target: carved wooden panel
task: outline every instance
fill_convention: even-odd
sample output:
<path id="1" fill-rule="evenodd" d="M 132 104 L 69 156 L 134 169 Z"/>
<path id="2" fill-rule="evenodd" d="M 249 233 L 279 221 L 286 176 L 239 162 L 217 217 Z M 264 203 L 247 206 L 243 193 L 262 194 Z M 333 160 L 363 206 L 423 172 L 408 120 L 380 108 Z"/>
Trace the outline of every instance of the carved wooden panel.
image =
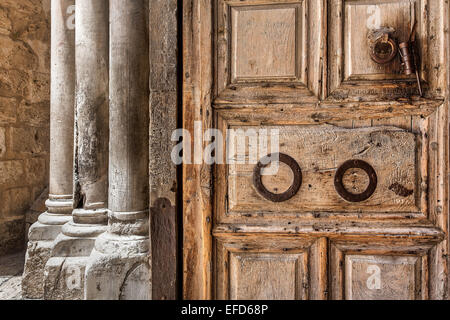
<path id="1" fill-rule="evenodd" d="M 425 97 L 436 98 L 443 95 L 442 87 L 439 83 L 442 75 L 431 69 L 440 68 L 443 61 L 439 52 L 444 45 L 444 38 L 437 35 L 435 26 L 439 21 L 439 12 L 442 8 L 441 3 L 424 0 L 392 0 L 372 1 L 350 0 L 328 0 L 329 23 L 328 28 L 328 100 L 348 100 L 367 101 L 384 99 L 390 100 L 402 97 L 418 96 L 418 88 L 413 77 L 402 75 L 399 54 L 390 62 L 386 64 L 378 64 L 371 59 L 370 54 L 369 35 L 371 31 L 378 31 L 384 28 L 391 28 L 391 36 L 397 44 L 408 40 L 414 23 L 417 22 L 416 33 L 419 74 L 426 92 Z"/>
<path id="2" fill-rule="evenodd" d="M 223 239 L 219 237 L 216 241 L 216 299 L 247 300 L 301 300 L 318 297 L 323 294 L 323 290 L 326 280 L 324 276 L 323 261 L 324 256 L 319 254 L 319 250 L 326 250 L 324 239 L 259 237 L 240 239 L 231 237 Z"/>
<path id="3" fill-rule="evenodd" d="M 361 300 L 404 300 L 427 299 L 429 294 L 428 281 L 431 272 L 428 267 L 429 255 L 437 239 L 418 239 L 409 242 L 405 239 L 385 238 L 361 238 L 357 240 L 349 239 L 335 239 L 330 242 L 330 293 L 332 299 Z"/>
<path id="4" fill-rule="evenodd" d="M 221 221 L 233 221 L 239 217 L 247 217 L 253 213 L 256 220 L 259 214 L 264 213 L 266 219 L 271 216 L 289 215 L 313 212 L 357 213 L 362 216 L 378 213 L 387 216 L 397 214 L 413 216 L 422 216 L 426 211 L 426 199 L 422 190 L 425 185 L 419 186 L 421 170 L 426 170 L 426 163 L 419 155 L 423 153 L 418 137 L 412 132 L 393 127 L 373 127 L 350 129 L 330 125 L 312 126 L 234 126 L 228 127 L 235 130 L 240 129 L 247 134 L 246 144 L 240 152 L 228 151 L 229 159 L 237 160 L 227 166 L 219 166 L 218 173 L 217 211 Z M 256 161 L 270 153 L 270 144 L 265 152 L 257 149 L 266 132 L 261 130 L 262 135 L 257 137 L 260 129 L 266 130 L 270 134 L 279 136 L 279 152 L 293 158 L 301 169 L 302 183 L 299 190 L 287 201 L 275 202 L 265 197 L 254 183 Z M 352 202 L 341 196 L 336 190 L 335 181 L 337 169 L 347 161 L 356 159 L 363 160 L 373 168 L 377 176 L 376 189 L 368 199 L 360 202 Z M 293 184 L 294 176 L 292 169 L 285 163 L 279 161 L 279 170 L 270 175 L 262 176 L 262 182 L 266 189 L 274 194 L 283 194 Z M 362 194 L 372 182 L 367 172 L 360 168 L 356 167 L 344 171 L 342 182 L 344 188 L 353 194 Z M 250 150 L 253 155 L 260 153 L 258 158 L 249 156 Z M 233 139 L 236 148 L 239 140 Z"/>
<path id="5" fill-rule="evenodd" d="M 269 80 L 276 81 L 301 81 L 302 55 L 302 27 L 297 23 L 302 21 L 302 8 L 298 3 L 287 5 L 236 6 L 231 8 L 231 83 L 246 81 L 255 81 L 260 82 Z"/>
<path id="6" fill-rule="evenodd" d="M 345 295 L 347 300 L 413 300 L 420 298 L 422 265 L 422 257 L 393 256 L 347 255 L 345 261 Z"/>
<path id="7" fill-rule="evenodd" d="M 374 2 L 373 3 L 353 1 L 345 1 L 344 45 L 345 44 L 344 80 L 354 79 L 357 80 L 380 80 L 410 78 L 414 76 L 404 76 L 401 72 L 400 59 L 397 58 L 386 64 L 378 64 L 371 59 L 368 37 L 369 30 L 378 30 L 383 27 L 389 27 L 393 29 L 392 37 L 402 42 L 408 40 L 416 14 L 416 1 L 391 1 L 386 3 Z M 418 30 L 418 34 L 427 37 L 423 30 L 419 26 Z"/>
<path id="8" fill-rule="evenodd" d="M 319 74 L 319 64 L 315 62 L 320 60 L 321 17 L 320 12 L 321 4 L 316 1 L 302 0 L 241 0 L 217 0 L 216 13 L 217 26 L 216 39 L 217 44 L 216 61 L 216 104 L 235 103 L 255 103 L 264 101 L 295 102 L 301 97 L 306 102 L 318 101 L 316 97 L 319 93 Z M 308 67 L 308 58 L 312 62 Z"/>
<path id="9" fill-rule="evenodd" d="M 302 297 L 303 293 L 302 282 L 305 275 L 304 254 L 282 254 L 270 253 L 262 254 L 246 253 L 242 253 L 230 254 L 230 299 L 235 300 L 257 299 L 260 300 L 292 300 Z"/>

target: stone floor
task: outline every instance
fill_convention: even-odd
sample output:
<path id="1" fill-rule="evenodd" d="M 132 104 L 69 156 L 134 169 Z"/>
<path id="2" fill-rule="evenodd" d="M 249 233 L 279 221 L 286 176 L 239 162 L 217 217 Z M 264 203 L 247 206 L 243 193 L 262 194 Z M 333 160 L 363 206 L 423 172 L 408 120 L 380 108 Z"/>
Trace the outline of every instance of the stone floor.
<path id="1" fill-rule="evenodd" d="M 21 300 L 21 276 L 23 272 L 23 269 L 25 257 L 25 252 L 20 252 L 18 253 L 12 254 L 0 257 L 0 300 Z"/>

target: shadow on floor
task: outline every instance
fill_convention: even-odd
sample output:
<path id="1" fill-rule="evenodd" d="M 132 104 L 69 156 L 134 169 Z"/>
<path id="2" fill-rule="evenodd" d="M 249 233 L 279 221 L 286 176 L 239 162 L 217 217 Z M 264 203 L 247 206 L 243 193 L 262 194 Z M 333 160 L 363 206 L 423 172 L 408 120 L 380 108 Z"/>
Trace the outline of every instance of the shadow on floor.
<path id="1" fill-rule="evenodd" d="M 21 299 L 21 276 L 22 276 L 25 258 L 25 251 L 13 254 L 11 254 L 0 257 L 0 300 L 17 300 Z"/>

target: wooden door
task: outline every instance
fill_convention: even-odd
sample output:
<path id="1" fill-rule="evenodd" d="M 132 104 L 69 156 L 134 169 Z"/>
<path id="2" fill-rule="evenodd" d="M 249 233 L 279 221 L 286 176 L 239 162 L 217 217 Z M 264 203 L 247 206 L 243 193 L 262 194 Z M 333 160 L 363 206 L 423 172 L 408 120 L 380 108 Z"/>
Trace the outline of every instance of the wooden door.
<path id="1" fill-rule="evenodd" d="M 227 129 L 279 132 L 279 169 L 276 175 L 261 177 L 258 173 L 263 167 L 259 164 L 241 163 L 208 164 L 201 160 L 210 139 L 201 140 L 185 139 L 185 147 L 190 146 L 197 161 L 183 165 L 183 290 L 185 299 L 446 299 L 448 291 L 447 267 L 448 243 L 448 2 L 439 0 L 183 0 L 183 126 L 191 134 L 216 127 L 228 138 Z M 415 21 L 417 36 L 416 49 L 420 59 L 418 72 L 425 94 L 420 98 L 414 75 L 404 75 L 398 54 L 388 63 L 380 64 L 371 58 L 373 32 L 387 30 L 396 43 L 407 40 Z"/>

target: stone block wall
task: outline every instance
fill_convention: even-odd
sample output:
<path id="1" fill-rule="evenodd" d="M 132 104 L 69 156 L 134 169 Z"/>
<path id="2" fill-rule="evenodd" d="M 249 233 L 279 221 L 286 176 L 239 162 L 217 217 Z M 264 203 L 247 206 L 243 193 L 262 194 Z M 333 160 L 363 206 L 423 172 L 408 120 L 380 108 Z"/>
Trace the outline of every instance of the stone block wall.
<path id="1" fill-rule="evenodd" d="M 50 0 L 0 0 L 0 255 L 23 248 L 25 242 L 26 224 L 26 213 L 32 208 L 43 208 L 41 202 L 47 197 L 40 197 L 45 190 L 48 180 L 50 96 Z M 32 217 L 28 223 L 34 222 Z"/>
<path id="2" fill-rule="evenodd" d="M 150 162 L 150 189 L 152 256 L 152 300 L 174 300 L 178 298 L 179 280 L 177 276 L 180 271 L 178 260 L 179 230 L 179 222 L 177 214 L 177 194 L 179 187 L 176 167 L 171 160 L 172 148 L 178 143 L 171 140 L 173 131 L 178 128 L 178 122 L 179 93 L 178 78 L 180 70 L 178 64 L 178 44 L 179 36 L 178 21 L 181 8 L 176 0 L 152 0 L 149 7 L 150 57 Z"/>

